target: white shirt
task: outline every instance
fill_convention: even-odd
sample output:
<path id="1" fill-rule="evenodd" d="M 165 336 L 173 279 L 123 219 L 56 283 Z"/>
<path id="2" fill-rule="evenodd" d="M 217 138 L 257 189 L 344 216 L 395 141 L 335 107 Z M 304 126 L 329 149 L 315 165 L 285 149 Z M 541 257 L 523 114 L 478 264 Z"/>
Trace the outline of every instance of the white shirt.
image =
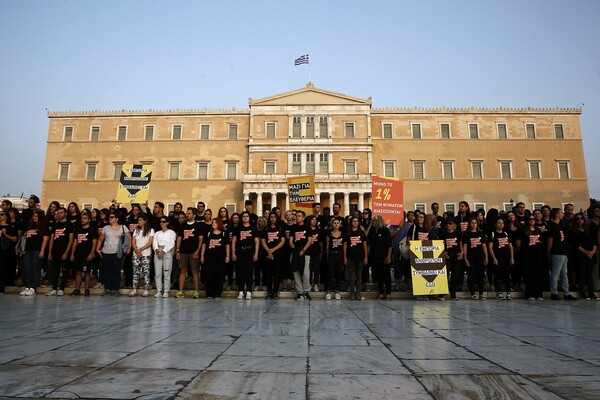
<path id="1" fill-rule="evenodd" d="M 143 233 L 140 229 L 136 229 L 133 234 L 133 240 L 135 240 L 136 247 L 139 249 L 145 246 L 150 240 L 154 235 L 154 230 L 150 229 L 147 235 L 143 237 Z M 149 256 L 153 253 L 150 247 L 149 247 L 141 251 L 143 256 Z"/>
<path id="2" fill-rule="evenodd" d="M 162 250 L 166 253 L 173 249 L 175 246 L 176 238 L 176 234 L 173 230 L 169 229 L 165 231 L 157 231 L 154 236 L 153 242 L 153 246 L 152 246 L 155 251 L 162 247 Z"/>

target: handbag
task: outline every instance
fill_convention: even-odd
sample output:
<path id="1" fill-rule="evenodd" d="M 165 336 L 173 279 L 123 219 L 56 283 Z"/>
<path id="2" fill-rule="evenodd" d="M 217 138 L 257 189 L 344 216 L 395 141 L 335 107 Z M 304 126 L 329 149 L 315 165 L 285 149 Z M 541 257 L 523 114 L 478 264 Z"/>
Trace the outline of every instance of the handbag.
<path id="1" fill-rule="evenodd" d="M 122 258 L 124 253 L 126 253 L 129 249 L 131 245 L 131 242 L 129 236 L 125 231 L 123 225 L 121 225 L 123 234 L 120 237 L 119 242 L 119 246 L 117 250 L 117 257 Z"/>
<path id="2" fill-rule="evenodd" d="M 23 233 L 18 240 L 17 244 L 15 247 L 15 251 L 17 256 L 21 256 L 25 253 L 26 243 L 26 237 L 25 233 Z"/>

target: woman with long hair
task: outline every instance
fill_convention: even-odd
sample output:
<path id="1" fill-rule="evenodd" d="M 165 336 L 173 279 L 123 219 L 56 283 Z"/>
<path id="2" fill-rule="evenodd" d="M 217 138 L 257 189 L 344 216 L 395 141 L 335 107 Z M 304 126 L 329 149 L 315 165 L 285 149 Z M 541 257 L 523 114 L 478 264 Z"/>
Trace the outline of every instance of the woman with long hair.
<path id="1" fill-rule="evenodd" d="M 500 218 L 496 222 L 496 229 L 490 233 L 488 245 L 488 253 L 491 257 L 491 264 L 495 266 L 496 270 L 494 285 L 497 294 L 496 297 L 499 300 L 503 299 L 512 300 L 511 295 L 511 289 L 510 268 L 514 263 L 514 252 L 512 244 L 509 239 L 508 235 L 504 230 L 504 220 Z M 506 298 L 501 294 L 500 289 L 501 281 L 503 281 L 506 294 Z"/>
<path id="2" fill-rule="evenodd" d="M 161 230 L 154 233 L 153 248 L 155 253 L 154 257 L 155 281 L 157 291 L 154 297 L 158 298 L 162 296 L 162 298 L 168 298 L 170 289 L 173 258 L 176 242 L 176 234 L 174 230 L 169 229 L 169 218 L 163 215 L 159 221 Z"/>
<path id="3" fill-rule="evenodd" d="M 255 227 L 251 226 L 250 215 L 247 211 L 241 212 L 241 222 L 233 234 L 232 248 L 234 252 L 232 257 L 234 262 L 236 262 L 236 280 L 238 287 L 238 300 L 244 299 L 244 290 L 246 290 L 245 299 L 252 300 L 254 263 L 258 261 L 259 243 L 259 238 Z"/>
<path id="4" fill-rule="evenodd" d="M 220 207 L 218 213 L 218 218 L 220 218 L 222 222 L 224 231 L 225 230 L 228 230 L 229 220 L 229 213 L 226 207 Z"/>
<path id="5" fill-rule="evenodd" d="M 318 225 L 318 220 L 316 216 L 312 215 L 307 218 L 308 222 L 307 237 L 309 242 L 307 250 L 305 252 L 306 256 L 310 257 L 310 269 L 312 280 L 310 280 L 314 286 L 314 291 L 319 292 L 320 274 L 320 263 L 322 252 L 322 247 L 323 247 L 321 230 Z"/>
<path id="6" fill-rule="evenodd" d="M 67 211 L 67 220 L 73 224 L 75 226 L 79 224 L 80 222 L 80 216 L 81 212 L 76 202 L 71 202 L 68 204 Z"/>
<path id="7" fill-rule="evenodd" d="M 24 234 L 26 238 L 25 251 L 23 258 L 23 262 L 25 289 L 19 294 L 23 296 L 34 296 L 35 292 L 40 279 L 41 269 L 41 261 L 44 257 L 45 250 L 49 240 L 49 235 L 46 229 L 46 224 L 44 212 L 40 210 L 35 210 Z"/>
<path id="8" fill-rule="evenodd" d="M 368 264 L 368 255 L 367 238 L 360 226 L 359 218 L 353 216 L 350 220 L 350 225 L 343 245 L 344 259 L 344 264 L 347 266 L 349 274 L 349 282 L 350 300 L 364 300 L 360 293 L 362 276 L 362 269 L 364 265 Z"/>
<path id="9" fill-rule="evenodd" d="M 16 226 L 10 223 L 8 213 L 0 209 L 0 278 L 0 293 L 5 293 L 5 285 L 12 285 L 11 277 L 14 276 L 16 264 L 14 261 L 15 245 L 18 239 L 18 231 Z"/>
<path id="10" fill-rule="evenodd" d="M 471 212 L 469 204 L 467 201 L 459 201 L 459 209 L 457 215 L 455 216 L 455 220 L 460 231 L 460 232 L 465 233 L 468 229 L 469 221 L 471 217 Z"/>
<path id="11" fill-rule="evenodd" d="M 571 234 L 571 242 L 573 249 L 575 258 L 577 283 L 581 298 L 587 300 L 599 300 L 595 294 L 594 271 L 595 264 L 594 259 L 597 248 L 597 244 L 590 234 L 587 222 L 583 213 L 579 212 L 574 215 L 573 220 L 573 228 Z M 584 288 L 587 284 L 588 294 L 586 295 Z"/>
<path id="12" fill-rule="evenodd" d="M 141 213 L 138 218 L 137 226 L 133 232 L 131 244 L 133 252 L 132 263 L 133 269 L 132 286 L 132 290 L 128 296 L 132 297 L 136 295 L 140 277 L 143 277 L 144 285 L 143 297 L 149 296 L 150 278 L 150 264 L 152 253 L 152 246 L 154 234 L 154 230 L 150 227 L 150 223 L 146 214 Z"/>
<path id="13" fill-rule="evenodd" d="M 276 213 L 269 214 L 269 225 L 266 229 L 266 233 L 261 240 L 261 246 L 266 251 L 265 274 L 265 281 L 264 283 L 267 287 L 267 299 L 279 299 L 278 294 L 282 271 L 282 266 L 281 261 L 286 238 L 280 224 L 279 219 Z"/>
<path id="14" fill-rule="evenodd" d="M 391 234 L 384 221 L 381 215 L 375 215 L 372 219 L 368 236 L 369 259 L 373 268 L 374 277 L 377 281 L 380 300 L 391 298 L 391 278 L 390 271 L 392 252 Z"/>
<path id="15" fill-rule="evenodd" d="M 131 251 L 131 241 L 128 232 L 123 225 L 119 224 L 118 215 L 114 212 L 109 212 L 109 224 L 103 227 L 99 238 L 96 251 L 102 258 L 103 272 L 105 288 L 103 296 L 111 295 L 118 296 L 119 292 L 121 277 L 121 267 L 123 256 Z"/>
<path id="16" fill-rule="evenodd" d="M 342 276 L 342 271 L 344 263 L 343 248 L 344 237 L 342 231 L 340 230 L 342 222 L 339 218 L 333 218 L 331 221 L 332 229 L 328 233 L 326 239 L 326 246 L 329 274 L 327 293 L 325 298 L 330 301 L 331 297 L 331 293 L 333 292 L 336 300 L 341 300 L 340 291 Z"/>
<path id="17" fill-rule="evenodd" d="M 484 294 L 484 272 L 488 262 L 488 254 L 485 237 L 483 233 L 479 228 L 478 222 L 476 218 L 471 218 L 468 223 L 468 230 L 464 235 L 463 252 L 465 256 L 465 264 L 468 275 L 468 284 L 472 299 L 485 300 Z M 478 294 L 476 292 L 477 288 Z"/>
<path id="18" fill-rule="evenodd" d="M 226 264 L 225 269 L 225 273 L 227 281 L 226 290 L 232 290 L 234 285 L 234 277 L 236 269 L 235 267 L 235 263 L 233 260 L 233 252 L 236 250 L 231 246 L 230 257 L 230 261 Z M 240 217 L 238 213 L 233 213 L 230 217 L 227 226 L 227 230 L 230 239 L 230 243 L 232 243 L 233 237 L 233 233 L 239 226 L 240 221 Z"/>
<path id="19" fill-rule="evenodd" d="M 259 246 L 258 259 L 254 265 L 254 290 L 262 290 L 263 286 L 265 286 L 264 282 L 264 272 L 266 257 L 266 252 L 260 244 L 261 239 L 263 238 L 266 233 L 268 222 L 268 217 L 260 216 L 257 219 L 256 229 L 257 227 L 257 235 L 259 239 Z"/>
<path id="20" fill-rule="evenodd" d="M 207 299 L 218 299 L 221 297 L 225 272 L 225 265 L 229 262 L 230 250 L 229 234 L 224 229 L 221 218 L 214 218 L 212 221 L 211 231 L 207 233 L 205 238 L 202 244 L 200 260 L 206 269 L 206 291 Z"/>
<path id="21" fill-rule="evenodd" d="M 531 214 L 527 220 L 526 224 L 521 235 L 516 239 L 516 248 L 522 257 L 524 268 L 525 299 L 543 301 L 543 286 L 548 276 L 544 277 L 545 269 L 547 276 L 545 242 L 544 244 L 543 233 L 536 225 L 536 218 Z"/>

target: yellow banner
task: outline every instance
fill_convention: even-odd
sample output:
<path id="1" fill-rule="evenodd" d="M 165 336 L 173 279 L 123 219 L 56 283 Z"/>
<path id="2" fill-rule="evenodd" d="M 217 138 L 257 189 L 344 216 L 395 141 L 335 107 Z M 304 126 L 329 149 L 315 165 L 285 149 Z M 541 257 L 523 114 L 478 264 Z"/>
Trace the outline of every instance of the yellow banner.
<path id="1" fill-rule="evenodd" d="M 413 295 L 437 295 L 449 293 L 447 268 L 446 267 L 445 248 L 443 240 L 427 240 L 423 241 L 410 241 L 410 252 L 411 270 L 413 290 Z"/>
<path id="2" fill-rule="evenodd" d="M 122 204 L 141 203 L 145 203 L 148 199 L 152 170 L 152 165 L 132 164 L 124 164 L 122 169 L 117 191 L 116 202 Z"/>
<path id="3" fill-rule="evenodd" d="M 287 179 L 289 199 L 289 209 L 302 210 L 308 215 L 312 215 L 312 205 L 315 201 L 315 191 L 314 176 L 307 176 L 291 177 Z"/>

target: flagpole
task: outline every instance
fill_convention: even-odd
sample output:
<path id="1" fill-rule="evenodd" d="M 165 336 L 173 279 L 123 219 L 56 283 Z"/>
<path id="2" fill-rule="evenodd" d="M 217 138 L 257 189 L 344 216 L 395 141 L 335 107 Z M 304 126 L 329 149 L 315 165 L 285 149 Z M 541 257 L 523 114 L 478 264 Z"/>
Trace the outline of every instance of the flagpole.
<path id="1" fill-rule="evenodd" d="M 308 82 L 310 83 L 312 82 L 311 75 L 311 71 L 310 60 L 308 63 L 308 73 L 309 77 Z"/>

